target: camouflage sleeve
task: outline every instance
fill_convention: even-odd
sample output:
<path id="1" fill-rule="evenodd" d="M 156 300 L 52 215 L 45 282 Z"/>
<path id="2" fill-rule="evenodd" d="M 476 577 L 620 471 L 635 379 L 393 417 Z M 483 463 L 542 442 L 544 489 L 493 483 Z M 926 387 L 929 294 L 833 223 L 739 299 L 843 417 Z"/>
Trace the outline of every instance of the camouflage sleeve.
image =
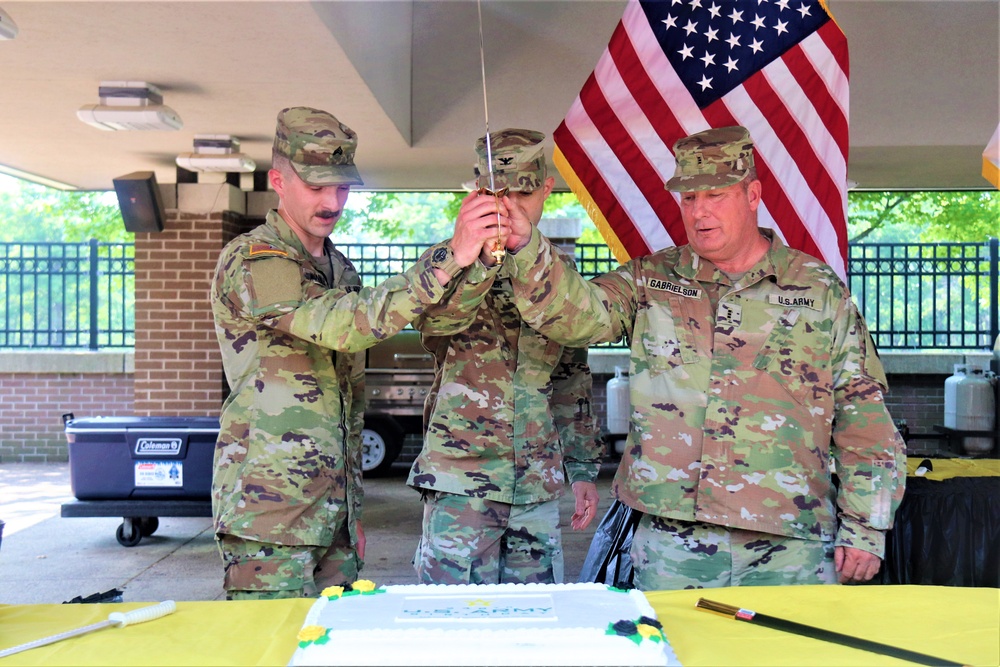
<path id="1" fill-rule="evenodd" d="M 630 328 L 635 312 L 634 283 L 625 266 L 590 283 L 570 265 L 560 259 L 552 243 L 534 228 L 529 243 L 515 254 L 510 269 L 517 306 L 524 320 L 531 326 L 551 339 L 571 347 L 580 347 L 598 342 L 619 341 Z"/>
<path id="2" fill-rule="evenodd" d="M 450 336 L 463 331 L 474 321 L 478 310 L 491 287 L 498 272 L 499 266 L 487 268 L 477 260 L 473 265 L 450 281 L 445 297 L 436 304 L 429 307 L 413 321 L 413 328 L 428 336 Z"/>
<path id="3" fill-rule="evenodd" d="M 595 417 L 592 410 L 592 377 L 588 364 L 587 348 L 564 348 L 559 362 L 551 375 L 553 390 L 550 405 L 554 423 L 560 438 L 567 477 L 570 483 L 581 481 L 595 482 L 598 476 L 603 451 Z"/>
<path id="4" fill-rule="evenodd" d="M 358 358 L 352 367 L 350 383 L 352 395 L 350 411 L 345 420 L 348 428 L 347 445 L 345 453 L 348 460 L 345 469 L 348 475 L 353 475 L 353 483 L 348 485 L 353 491 L 351 498 L 351 508 L 352 516 L 357 520 L 361 520 L 364 494 L 363 475 L 363 451 L 362 432 L 364 425 L 364 414 L 366 403 L 365 373 L 366 367 L 363 354 L 359 354 Z"/>
<path id="5" fill-rule="evenodd" d="M 430 256 L 437 246 L 426 251 L 406 272 L 391 277 L 374 287 L 319 289 L 312 293 L 298 294 L 296 299 L 282 293 L 280 299 L 266 298 L 267 294 L 257 294 L 252 271 L 247 270 L 244 277 L 250 314 L 264 325 L 326 348 L 344 352 L 361 351 L 396 333 L 444 295 L 445 291 L 433 273 Z"/>
<path id="6" fill-rule="evenodd" d="M 837 501 L 840 526 L 835 544 L 858 548 L 882 557 L 885 549 L 885 532 L 892 527 L 895 513 L 901 502 L 905 488 L 905 444 L 894 425 L 882 398 L 887 389 L 885 375 L 862 317 L 846 293 L 835 319 L 835 338 L 832 352 L 835 412 L 832 435 L 832 451 L 840 484 Z"/>

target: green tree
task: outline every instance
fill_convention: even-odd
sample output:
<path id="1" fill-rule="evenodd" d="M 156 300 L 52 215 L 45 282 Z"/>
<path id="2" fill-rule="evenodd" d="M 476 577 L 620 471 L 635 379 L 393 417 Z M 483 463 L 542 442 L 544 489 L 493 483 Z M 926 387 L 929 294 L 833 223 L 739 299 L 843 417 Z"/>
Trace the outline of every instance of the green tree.
<path id="1" fill-rule="evenodd" d="M 849 242 L 970 242 L 985 241 L 988 237 L 1000 235 L 1000 191 L 904 191 L 850 192 L 848 199 L 848 220 Z"/>
<path id="2" fill-rule="evenodd" d="M 446 192 L 357 192 L 352 194 L 334 233 L 335 240 L 342 242 L 350 241 L 367 242 L 433 243 L 451 236 L 454 218 L 453 209 L 456 213 L 462 194 Z"/>
<path id="3" fill-rule="evenodd" d="M 1000 191 L 966 191 L 947 193 L 949 195 L 941 199 L 939 211 L 931 220 L 921 235 L 921 241 L 942 241 L 965 242 L 985 241 L 989 237 L 1000 237 Z"/>
<path id="4" fill-rule="evenodd" d="M 111 192 L 66 192 L 8 177 L 0 177 L 0 242 L 75 242 L 96 238 L 102 241 L 132 241 L 132 234 L 125 231 L 115 194 Z"/>

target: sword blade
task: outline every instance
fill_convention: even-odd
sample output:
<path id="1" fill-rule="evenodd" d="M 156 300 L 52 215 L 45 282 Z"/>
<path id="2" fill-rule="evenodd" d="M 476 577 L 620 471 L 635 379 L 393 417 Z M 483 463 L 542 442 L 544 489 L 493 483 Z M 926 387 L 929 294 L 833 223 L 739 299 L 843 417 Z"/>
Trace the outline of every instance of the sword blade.
<path id="1" fill-rule="evenodd" d="M 696 604 L 696 608 L 726 616 L 738 620 L 788 633 L 889 656 L 923 665 L 934 665 L 950 667 L 961 667 L 963 663 L 951 661 L 886 644 L 778 618 L 722 603 L 700 598 Z"/>
<path id="2" fill-rule="evenodd" d="M 492 156 L 490 132 L 489 131 L 489 121 L 485 61 L 485 55 L 481 0 L 477 0 L 478 23 L 480 43 L 480 50 L 481 72 L 484 106 L 485 132 L 485 147 L 489 188 L 491 192 L 495 190 L 494 170 Z"/>

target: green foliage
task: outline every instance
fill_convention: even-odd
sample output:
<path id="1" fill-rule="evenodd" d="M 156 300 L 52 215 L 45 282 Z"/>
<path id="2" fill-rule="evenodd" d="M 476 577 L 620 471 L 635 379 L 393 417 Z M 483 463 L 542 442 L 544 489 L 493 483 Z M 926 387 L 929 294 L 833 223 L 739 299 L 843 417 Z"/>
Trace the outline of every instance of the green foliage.
<path id="1" fill-rule="evenodd" d="M 931 221 L 921 236 L 921 241 L 945 241 L 964 242 L 983 241 L 990 237 L 1000 237 L 1000 191 L 969 191 L 949 193 L 950 196 L 942 200 L 939 212 Z"/>
<path id="2" fill-rule="evenodd" d="M 96 238 L 102 241 L 132 241 L 132 235 L 125 231 L 115 194 L 111 192 L 66 192 L 0 175 L 0 242 L 74 242 Z"/>
<path id="3" fill-rule="evenodd" d="M 848 221 L 849 242 L 976 242 L 1000 235 L 1000 192 L 994 190 L 945 192 L 927 191 L 851 192 L 848 198 Z"/>
<path id="4" fill-rule="evenodd" d="M 353 192 L 350 196 L 343 216 L 337 226 L 334 236 L 336 241 L 434 243 L 450 237 L 463 200 L 467 192 Z M 551 194 L 546 202 L 543 215 L 547 217 L 579 218 L 584 220 L 584 232 L 583 243 L 602 243 L 602 239 L 573 194 L 565 192 Z"/>
<path id="5" fill-rule="evenodd" d="M 444 192 L 356 192 L 351 194 L 343 215 L 334 232 L 335 241 L 423 243 L 432 243 L 451 237 L 455 217 L 463 194 Z"/>

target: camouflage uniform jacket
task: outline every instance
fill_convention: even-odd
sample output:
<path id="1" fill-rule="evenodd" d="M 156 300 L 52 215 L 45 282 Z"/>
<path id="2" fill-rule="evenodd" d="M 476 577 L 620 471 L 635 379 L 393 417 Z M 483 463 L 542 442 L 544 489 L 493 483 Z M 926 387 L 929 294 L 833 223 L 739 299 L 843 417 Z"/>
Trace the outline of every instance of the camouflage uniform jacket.
<path id="1" fill-rule="evenodd" d="M 614 494 L 628 505 L 650 514 L 800 538 L 830 541 L 880 554 L 905 486 L 904 445 L 884 405 L 885 377 L 865 325 L 842 282 L 826 264 L 787 247 L 767 230 L 761 230 L 772 240 L 768 253 L 735 283 L 688 247 L 670 248 L 629 262 L 589 283 L 552 257 L 551 244 L 537 233 L 515 257 L 515 289 L 522 314 L 531 325 L 569 346 L 629 338 L 631 418 L 626 450 L 613 484 Z M 832 481 L 835 466 L 840 490 Z"/>
<path id="2" fill-rule="evenodd" d="M 270 211 L 264 224 L 230 242 L 220 255 L 211 291 L 211 303 L 226 376 L 232 392 L 223 405 L 213 480 L 213 508 L 216 532 L 269 543 L 329 546 L 340 522 L 346 520 L 354 540 L 356 520 L 361 516 L 362 485 L 360 432 L 363 424 L 364 392 L 364 350 L 400 329 L 445 292 L 434 276 L 427 253 L 402 275 L 392 277 L 375 288 L 363 288 L 355 267 L 327 240 L 325 246 L 335 275 L 333 287 L 277 211 Z"/>
<path id="3" fill-rule="evenodd" d="M 565 348 L 527 326 L 514 306 L 511 282 L 499 270 L 488 271 L 477 261 L 453 296 L 417 318 L 413 327 L 421 331 L 424 347 L 434 355 L 436 372 L 433 387 L 425 403 L 425 440 L 421 454 L 413 464 L 408 483 L 415 487 L 471 496 L 517 505 L 547 501 L 562 495 L 567 475 L 571 482 L 597 480 L 602 452 L 591 405 L 592 381 L 585 348 Z"/>

